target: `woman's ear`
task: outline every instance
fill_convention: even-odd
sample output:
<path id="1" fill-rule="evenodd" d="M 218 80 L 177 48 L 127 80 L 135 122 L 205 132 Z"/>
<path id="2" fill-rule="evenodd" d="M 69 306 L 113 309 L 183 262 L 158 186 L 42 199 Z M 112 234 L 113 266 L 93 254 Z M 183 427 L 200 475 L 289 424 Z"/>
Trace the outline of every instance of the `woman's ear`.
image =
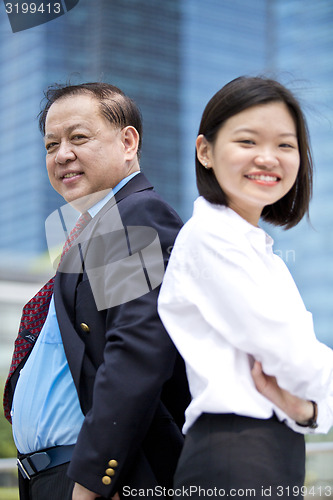
<path id="1" fill-rule="evenodd" d="M 211 146 L 209 142 L 207 140 L 204 135 L 200 134 L 196 139 L 196 143 L 197 157 L 201 164 L 207 169 L 211 168 L 210 163 L 210 154 Z"/>

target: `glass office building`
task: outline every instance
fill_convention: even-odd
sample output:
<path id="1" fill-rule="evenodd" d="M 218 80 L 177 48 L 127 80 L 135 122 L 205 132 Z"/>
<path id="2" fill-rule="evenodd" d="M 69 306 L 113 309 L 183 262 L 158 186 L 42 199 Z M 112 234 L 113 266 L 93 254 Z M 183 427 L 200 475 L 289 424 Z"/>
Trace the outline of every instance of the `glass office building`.
<path id="1" fill-rule="evenodd" d="M 49 186 L 45 170 L 43 145 L 36 121 L 43 90 L 52 82 L 104 80 L 119 86 L 138 102 L 144 117 L 142 168 L 157 189 L 186 220 L 191 214 L 196 192 L 194 172 L 194 142 L 204 106 L 213 93 L 230 80 L 242 74 L 267 74 L 280 80 L 294 90 L 304 103 L 311 133 L 316 169 L 316 179 L 311 214 L 312 226 L 305 221 L 296 228 L 287 232 L 267 228 L 276 241 L 276 249 L 291 269 L 307 306 L 313 313 L 318 337 L 333 346 L 332 326 L 333 320 L 333 197 L 333 178 L 331 141 L 333 113 L 332 93 L 333 5 L 330 0 L 259 0 L 255 2 L 244 0 L 130 0 L 126 2 L 119 0 L 81 0 L 75 8 L 60 18 L 35 28 L 12 34 L 3 6 L 0 6 L 0 176 L 1 180 L 0 217 L 1 237 L 0 242 L 1 272 L 31 266 L 45 250 L 44 220 L 63 201 Z"/>
<path id="2" fill-rule="evenodd" d="M 333 60 L 331 55 L 333 51 L 333 4 L 330 0 L 308 1 L 290 1 L 278 0 L 273 2 L 274 24 L 274 68 L 295 91 L 299 95 L 307 116 L 311 138 L 315 170 L 314 194 L 310 209 L 311 224 L 304 220 L 292 231 L 276 233 L 275 238 L 277 247 L 287 262 L 298 285 L 306 305 L 313 313 L 316 330 L 319 337 L 333 347 L 333 170 L 332 128 L 333 120 Z"/>

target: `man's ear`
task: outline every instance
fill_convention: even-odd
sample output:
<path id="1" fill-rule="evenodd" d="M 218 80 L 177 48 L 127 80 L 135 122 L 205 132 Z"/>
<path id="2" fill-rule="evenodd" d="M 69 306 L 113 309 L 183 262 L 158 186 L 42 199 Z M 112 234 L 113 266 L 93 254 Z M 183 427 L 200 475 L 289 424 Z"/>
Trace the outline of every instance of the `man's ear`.
<path id="1" fill-rule="evenodd" d="M 210 161 L 211 151 L 211 145 L 204 136 L 205 135 L 200 134 L 197 138 L 196 141 L 196 145 L 197 155 L 198 159 L 202 165 L 206 168 L 211 168 L 210 164 L 209 166 Z"/>
<path id="2" fill-rule="evenodd" d="M 121 132 L 122 134 L 122 140 L 124 145 L 124 149 L 126 157 L 126 159 L 130 160 L 134 159 L 137 153 L 139 144 L 139 138 L 140 140 L 139 134 L 135 127 L 131 126 L 128 126 L 123 128 Z"/>

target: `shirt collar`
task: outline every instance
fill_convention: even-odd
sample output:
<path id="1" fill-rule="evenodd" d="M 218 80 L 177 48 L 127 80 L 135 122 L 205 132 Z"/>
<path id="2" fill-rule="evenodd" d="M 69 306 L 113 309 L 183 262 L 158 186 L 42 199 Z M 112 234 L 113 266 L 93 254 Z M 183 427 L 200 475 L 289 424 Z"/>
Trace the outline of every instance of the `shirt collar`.
<path id="1" fill-rule="evenodd" d="M 200 197 L 195 201 L 194 208 L 194 214 L 199 210 L 209 210 L 211 213 L 213 210 L 219 220 L 225 219 L 235 232 L 242 233 L 249 241 L 253 247 L 262 252 L 267 252 L 271 253 L 274 241 L 261 227 L 255 227 L 230 208 L 226 206 L 213 204 L 209 202 L 202 197 Z M 217 225 L 218 221 L 216 221 Z"/>
<path id="2" fill-rule="evenodd" d="M 100 200 L 87 211 L 91 215 L 92 219 L 103 207 L 111 198 L 135 176 L 140 173 L 140 171 L 136 171 L 123 179 L 112 189 Z"/>

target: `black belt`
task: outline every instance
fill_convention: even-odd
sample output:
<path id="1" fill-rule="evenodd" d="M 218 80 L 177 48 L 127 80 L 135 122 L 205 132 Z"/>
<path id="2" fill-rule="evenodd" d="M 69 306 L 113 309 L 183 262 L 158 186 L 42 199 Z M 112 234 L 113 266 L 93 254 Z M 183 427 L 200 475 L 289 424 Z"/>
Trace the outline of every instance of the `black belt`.
<path id="1" fill-rule="evenodd" d="M 38 473 L 65 463 L 70 462 L 75 445 L 69 445 L 67 446 L 58 446 L 27 455 L 23 455 L 17 459 L 17 465 L 20 472 L 25 479 L 30 479 Z"/>

